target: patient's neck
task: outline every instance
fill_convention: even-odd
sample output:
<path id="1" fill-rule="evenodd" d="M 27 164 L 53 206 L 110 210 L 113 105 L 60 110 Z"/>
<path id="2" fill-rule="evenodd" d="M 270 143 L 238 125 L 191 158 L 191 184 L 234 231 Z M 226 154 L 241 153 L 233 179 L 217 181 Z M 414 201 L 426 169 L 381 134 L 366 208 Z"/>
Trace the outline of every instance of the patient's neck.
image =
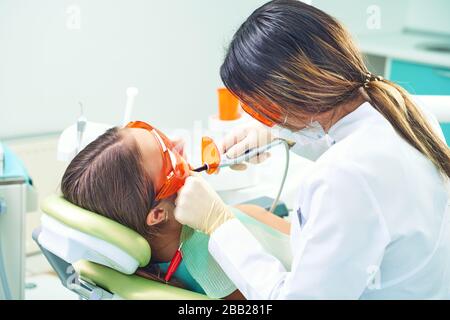
<path id="1" fill-rule="evenodd" d="M 179 247 L 180 243 L 180 237 L 182 226 L 179 222 L 176 221 L 172 213 L 170 213 L 169 216 L 168 221 L 163 224 L 157 232 L 152 238 L 149 242 L 151 247 L 152 253 L 152 262 L 159 263 L 170 262 Z"/>

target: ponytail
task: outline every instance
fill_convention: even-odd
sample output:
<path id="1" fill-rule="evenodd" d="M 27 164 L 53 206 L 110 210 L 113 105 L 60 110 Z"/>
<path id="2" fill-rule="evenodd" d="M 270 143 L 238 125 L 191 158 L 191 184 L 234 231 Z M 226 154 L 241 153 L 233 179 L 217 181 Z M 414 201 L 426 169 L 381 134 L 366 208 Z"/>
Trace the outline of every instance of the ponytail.
<path id="1" fill-rule="evenodd" d="M 444 141 L 438 136 L 410 96 L 406 90 L 394 83 L 384 79 L 380 81 L 372 81 L 365 87 L 368 95 L 373 105 L 392 125 L 395 129 L 406 141 L 432 161 L 435 166 L 447 177 L 450 177 L 450 150 Z"/>

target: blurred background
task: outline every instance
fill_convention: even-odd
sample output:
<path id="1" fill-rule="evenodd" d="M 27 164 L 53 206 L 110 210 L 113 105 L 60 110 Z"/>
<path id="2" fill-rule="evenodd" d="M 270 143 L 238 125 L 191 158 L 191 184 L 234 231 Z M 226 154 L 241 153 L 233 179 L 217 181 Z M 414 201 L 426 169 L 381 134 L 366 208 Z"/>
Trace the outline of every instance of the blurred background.
<path id="1" fill-rule="evenodd" d="M 79 103 L 83 104 L 87 120 L 115 125 L 121 124 L 126 100 L 125 89 L 133 85 L 139 89 L 132 118 L 146 120 L 166 130 L 181 128 L 190 129 L 195 121 L 204 121 L 217 110 L 217 88 L 222 86 L 219 71 L 229 41 L 239 25 L 266 0 L 179 0 L 166 1 L 144 0 L 0 0 L 0 141 L 21 158 L 33 180 L 39 199 L 56 191 L 66 164 L 55 159 L 58 138 L 63 130 L 75 122 L 80 113 Z M 314 0 L 309 2 L 341 20 L 354 36 L 373 72 L 398 82 L 415 94 L 434 95 L 450 95 L 450 2 L 446 0 Z M 44 262 L 40 263 L 38 250 L 31 240 L 31 231 L 39 222 L 39 210 L 26 214 L 26 252 L 28 256 L 27 272 L 31 289 L 34 276 L 42 276 L 48 269 Z M 450 122 L 450 109 L 440 114 L 440 119 L 446 131 Z M 28 290 L 29 299 L 35 297 L 34 291 Z M 53 293 L 61 298 L 63 293 Z"/>
<path id="2" fill-rule="evenodd" d="M 122 120 L 126 86 L 136 86 L 140 91 L 135 110 L 135 117 L 151 119 L 157 125 L 163 127 L 179 127 L 198 119 L 205 119 L 217 105 L 216 89 L 221 83 L 218 71 L 232 35 L 247 16 L 266 0 L 187 0 L 160 1 L 144 0 L 117 1 L 99 0 L 0 0 L 0 117 L 0 139 L 6 139 L 55 133 L 70 125 L 79 113 L 79 101 L 84 104 L 88 119 L 114 124 Z M 404 80 L 398 68 L 412 68 L 414 63 L 425 66 L 448 67 L 448 53 L 425 46 L 450 46 L 447 36 L 450 36 L 450 2 L 443 0 L 377 0 L 317 0 L 311 2 L 340 19 L 357 39 L 362 50 L 372 57 L 374 66 L 395 79 Z M 385 65 L 376 64 L 377 58 L 393 60 Z M 428 93 L 439 93 L 437 87 Z"/>

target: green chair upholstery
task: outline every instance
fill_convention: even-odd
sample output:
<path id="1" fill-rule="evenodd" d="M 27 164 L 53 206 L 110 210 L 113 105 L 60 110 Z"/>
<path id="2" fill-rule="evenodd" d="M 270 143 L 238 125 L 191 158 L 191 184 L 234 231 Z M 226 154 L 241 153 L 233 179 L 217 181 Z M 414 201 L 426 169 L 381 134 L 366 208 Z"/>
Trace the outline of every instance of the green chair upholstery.
<path id="1" fill-rule="evenodd" d="M 149 263 L 151 256 L 151 250 L 147 241 L 136 232 L 118 223 L 100 215 L 78 207 L 59 196 L 53 195 L 43 201 L 41 208 L 44 213 L 42 220 L 42 231 L 38 238 L 38 242 L 43 249 L 47 249 L 60 258 L 72 264 L 80 279 L 92 285 L 97 286 L 112 293 L 116 297 L 127 299 L 208 299 L 207 296 L 148 279 L 132 274 L 125 274 L 116 270 L 123 270 L 119 267 L 115 268 L 115 264 L 103 265 L 99 261 L 109 262 L 108 253 L 117 249 L 130 259 L 123 261 L 136 261 L 132 273 L 136 271 L 137 267 L 144 267 Z M 102 244 L 113 249 L 109 251 L 103 248 Z"/>
<path id="2" fill-rule="evenodd" d="M 209 298 L 204 295 L 151 280 L 135 275 L 125 275 L 110 268 L 97 264 L 88 261 L 82 260 L 73 265 L 81 279 L 115 294 L 121 298 L 129 300 L 202 300 Z"/>
<path id="3" fill-rule="evenodd" d="M 60 196 L 52 195 L 44 200 L 41 206 L 41 210 L 46 214 L 57 220 L 67 226 L 99 239 L 106 241 L 116 246 L 129 254 L 136 259 L 141 267 L 145 266 L 149 263 L 151 256 L 151 250 L 147 241 L 140 235 L 136 232 L 112 220 L 100 215 L 81 208 L 72 204 Z"/>

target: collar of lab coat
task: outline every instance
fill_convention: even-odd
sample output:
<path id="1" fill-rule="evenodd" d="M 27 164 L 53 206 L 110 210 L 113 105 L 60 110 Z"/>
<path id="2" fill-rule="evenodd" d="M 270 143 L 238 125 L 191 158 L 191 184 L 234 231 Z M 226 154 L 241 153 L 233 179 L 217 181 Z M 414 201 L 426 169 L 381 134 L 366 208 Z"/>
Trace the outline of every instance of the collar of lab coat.
<path id="1" fill-rule="evenodd" d="M 365 102 L 352 112 L 347 115 L 334 124 L 329 130 L 328 134 L 334 141 L 338 142 L 342 140 L 351 134 L 358 127 L 364 124 L 368 120 L 372 118 L 378 118 L 383 116 L 368 102 Z"/>

